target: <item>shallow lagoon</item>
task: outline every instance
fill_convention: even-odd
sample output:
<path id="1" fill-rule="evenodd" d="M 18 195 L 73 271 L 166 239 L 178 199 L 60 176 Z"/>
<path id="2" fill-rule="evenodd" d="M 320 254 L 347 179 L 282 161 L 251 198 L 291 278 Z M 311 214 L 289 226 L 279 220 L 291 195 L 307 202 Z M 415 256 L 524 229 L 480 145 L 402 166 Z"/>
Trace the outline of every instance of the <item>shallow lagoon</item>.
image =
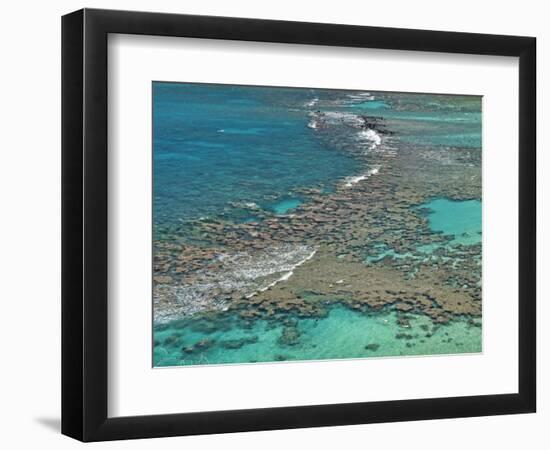
<path id="1" fill-rule="evenodd" d="M 456 244 L 469 245 L 481 242 L 482 224 L 482 208 L 480 200 L 467 200 L 459 201 L 443 198 L 438 198 L 420 206 L 427 212 L 431 230 L 446 235 L 452 235 L 454 237 L 450 244 Z"/>
<path id="2" fill-rule="evenodd" d="M 164 366 L 199 364 L 214 364 L 357 358 L 388 356 L 471 353 L 481 351 L 481 319 L 458 318 L 444 325 L 435 325 L 427 316 L 407 313 L 398 315 L 395 311 L 368 313 L 354 310 L 336 303 L 330 307 L 326 316 L 321 318 L 296 318 L 291 313 L 274 320 L 256 319 L 252 322 L 243 321 L 233 312 L 214 319 L 200 319 L 176 322 L 155 328 L 154 366 Z M 408 324 L 399 323 L 400 318 L 405 318 Z M 286 328 L 287 339 L 282 338 Z"/>
<path id="3" fill-rule="evenodd" d="M 275 214 L 281 215 L 290 212 L 299 206 L 302 202 L 302 200 L 297 198 L 287 198 L 289 199 L 284 199 L 274 204 L 268 206 Z"/>
<path id="4" fill-rule="evenodd" d="M 482 213 L 482 203 L 478 200 L 454 200 L 446 198 L 438 198 L 422 204 L 414 209 L 428 218 L 430 230 L 453 238 L 444 245 L 452 247 L 456 245 L 472 245 L 481 243 L 482 233 L 481 217 Z M 415 257 L 413 253 L 398 253 L 394 250 L 383 245 L 378 245 L 379 253 L 366 258 L 367 262 L 373 263 L 389 257 L 398 259 L 402 258 Z M 416 250 L 422 258 L 428 257 L 443 245 L 437 243 L 427 245 L 417 246 Z"/>

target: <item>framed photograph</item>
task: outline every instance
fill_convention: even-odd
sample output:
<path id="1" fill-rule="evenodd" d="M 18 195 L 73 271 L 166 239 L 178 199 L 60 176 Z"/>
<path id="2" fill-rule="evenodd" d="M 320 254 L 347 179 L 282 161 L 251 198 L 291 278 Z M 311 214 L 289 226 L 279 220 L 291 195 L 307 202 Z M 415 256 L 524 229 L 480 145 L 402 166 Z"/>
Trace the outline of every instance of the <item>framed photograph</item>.
<path id="1" fill-rule="evenodd" d="M 83 9 L 63 17 L 62 24 L 62 242 L 62 433 L 83 441 L 94 441 L 535 412 L 536 399 L 535 240 L 536 38 L 310 23 Z"/>

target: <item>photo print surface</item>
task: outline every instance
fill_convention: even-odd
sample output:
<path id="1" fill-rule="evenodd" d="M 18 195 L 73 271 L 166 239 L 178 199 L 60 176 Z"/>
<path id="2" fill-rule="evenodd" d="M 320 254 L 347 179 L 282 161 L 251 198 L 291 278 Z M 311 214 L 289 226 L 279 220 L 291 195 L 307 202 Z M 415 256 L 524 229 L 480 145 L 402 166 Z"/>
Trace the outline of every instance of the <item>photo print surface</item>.
<path id="1" fill-rule="evenodd" d="M 482 352 L 482 188 L 482 98 L 477 96 L 164 82 L 152 82 L 153 125 L 153 367 L 273 362 L 472 353 Z"/>

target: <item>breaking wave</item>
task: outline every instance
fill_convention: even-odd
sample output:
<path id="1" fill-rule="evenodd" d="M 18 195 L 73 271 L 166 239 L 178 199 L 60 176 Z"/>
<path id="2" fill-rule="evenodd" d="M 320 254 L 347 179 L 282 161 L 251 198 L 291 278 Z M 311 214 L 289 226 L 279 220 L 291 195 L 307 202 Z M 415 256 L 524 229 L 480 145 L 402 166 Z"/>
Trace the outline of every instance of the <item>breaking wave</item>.
<path id="1" fill-rule="evenodd" d="M 344 181 L 346 187 L 352 187 L 356 184 L 360 182 L 369 178 L 370 176 L 378 174 L 380 167 L 381 166 L 376 166 L 371 169 L 366 172 L 366 173 L 356 176 L 347 177 Z"/>
<path id="2" fill-rule="evenodd" d="M 288 280 L 293 274 L 294 270 L 312 258 L 316 252 L 314 248 L 304 245 L 283 244 L 265 249 L 248 252 L 241 252 L 232 254 L 224 253 L 219 254 L 215 262 L 220 266 L 215 270 L 204 269 L 197 272 L 192 279 L 179 285 L 165 285 L 158 288 L 167 291 L 163 297 L 171 298 L 169 304 L 164 304 L 154 308 L 155 314 L 155 322 L 165 322 L 176 318 L 209 310 L 226 310 L 233 299 L 250 298 L 273 287 L 278 283 Z"/>

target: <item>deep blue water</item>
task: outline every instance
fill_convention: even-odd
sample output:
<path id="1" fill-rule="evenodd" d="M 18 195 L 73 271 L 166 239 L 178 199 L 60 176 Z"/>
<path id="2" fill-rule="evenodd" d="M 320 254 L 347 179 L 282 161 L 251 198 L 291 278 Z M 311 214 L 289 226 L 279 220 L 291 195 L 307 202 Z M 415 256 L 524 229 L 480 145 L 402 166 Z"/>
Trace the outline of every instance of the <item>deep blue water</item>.
<path id="1" fill-rule="evenodd" d="M 357 164 L 349 155 L 320 140 L 312 130 L 307 127 L 309 110 L 306 104 L 314 96 L 310 90 L 174 83 L 153 83 L 154 168 L 154 219 L 156 225 L 160 225 L 233 213 L 235 205 L 253 203 L 266 210 L 281 213 L 296 206 L 299 199 L 292 190 L 299 187 L 331 184 L 352 172 Z"/>

